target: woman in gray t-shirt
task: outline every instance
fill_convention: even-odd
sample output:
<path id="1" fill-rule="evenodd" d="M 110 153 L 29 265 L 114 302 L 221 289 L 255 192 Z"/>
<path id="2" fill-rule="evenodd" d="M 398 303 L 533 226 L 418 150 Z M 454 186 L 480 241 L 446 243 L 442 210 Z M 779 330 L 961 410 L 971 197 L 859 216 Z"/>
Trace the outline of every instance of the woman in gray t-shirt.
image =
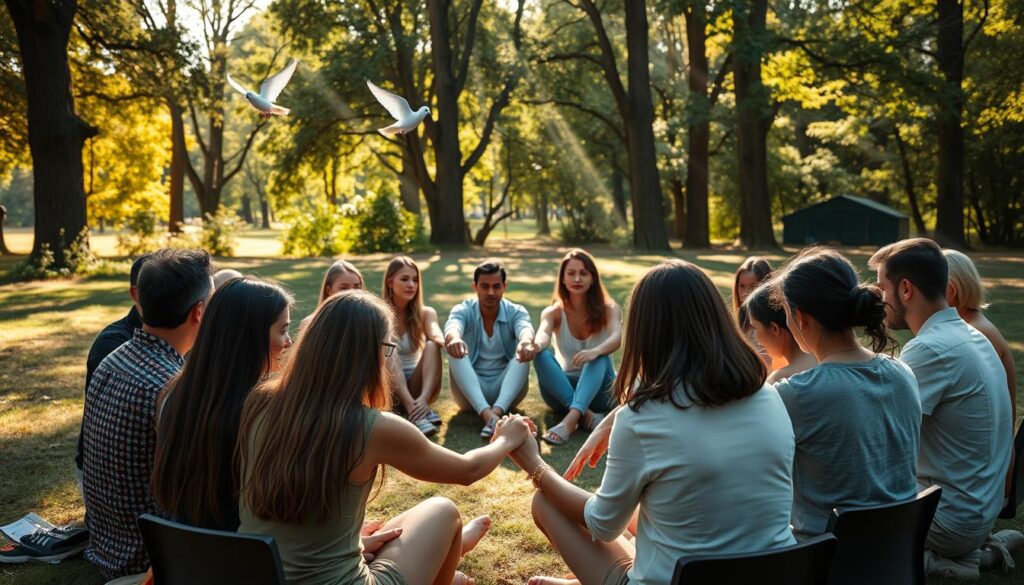
<path id="1" fill-rule="evenodd" d="M 793 525 L 798 534 L 818 534 L 825 531 L 831 510 L 836 507 L 871 506 L 906 500 L 916 496 L 916 465 L 921 419 L 921 407 L 915 377 L 908 367 L 893 358 L 880 354 L 891 342 L 884 325 L 884 303 L 880 290 L 873 286 L 859 284 L 856 272 L 848 260 L 833 249 L 812 247 L 799 254 L 777 278 L 777 300 L 786 311 L 789 328 L 802 350 L 815 356 L 819 365 L 775 384 L 792 420 L 795 438 Z M 870 349 L 861 346 L 857 333 L 861 327 L 873 343 Z"/>

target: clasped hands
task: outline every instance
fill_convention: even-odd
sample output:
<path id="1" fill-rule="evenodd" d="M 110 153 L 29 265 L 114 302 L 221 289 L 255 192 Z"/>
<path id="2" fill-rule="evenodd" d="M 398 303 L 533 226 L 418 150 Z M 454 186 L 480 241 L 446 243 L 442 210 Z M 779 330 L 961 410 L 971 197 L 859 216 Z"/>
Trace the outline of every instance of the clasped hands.
<path id="1" fill-rule="evenodd" d="M 496 424 L 492 441 L 504 436 L 511 445 L 516 445 L 508 454 L 518 467 L 530 475 L 543 461 L 540 454 L 539 445 L 535 439 L 537 432 L 537 425 L 527 417 L 519 415 L 504 415 Z M 611 424 L 600 426 L 592 432 L 569 465 L 563 475 L 566 480 L 573 481 L 579 476 L 585 465 L 594 468 L 607 451 L 611 432 Z"/>

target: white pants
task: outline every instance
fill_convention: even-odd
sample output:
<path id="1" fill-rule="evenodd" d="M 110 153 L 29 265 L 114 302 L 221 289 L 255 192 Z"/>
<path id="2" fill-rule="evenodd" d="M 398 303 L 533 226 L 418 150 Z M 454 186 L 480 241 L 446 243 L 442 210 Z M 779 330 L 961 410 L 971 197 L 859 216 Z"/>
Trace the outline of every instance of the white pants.
<path id="1" fill-rule="evenodd" d="M 524 399 L 528 389 L 529 363 L 511 359 L 503 370 L 495 372 L 476 372 L 468 357 L 458 358 L 448 357 L 452 397 L 462 411 L 471 408 L 479 415 L 485 408 L 496 407 L 506 413 Z"/>

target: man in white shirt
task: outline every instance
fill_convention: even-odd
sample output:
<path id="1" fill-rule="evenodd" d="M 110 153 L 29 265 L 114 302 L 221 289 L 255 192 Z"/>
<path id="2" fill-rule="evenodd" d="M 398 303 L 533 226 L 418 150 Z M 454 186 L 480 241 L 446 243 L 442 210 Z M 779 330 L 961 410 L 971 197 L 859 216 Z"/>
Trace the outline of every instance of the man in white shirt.
<path id="1" fill-rule="evenodd" d="M 981 552 L 1003 503 L 1003 483 L 1011 458 L 1013 426 L 1005 374 L 994 348 L 982 334 L 966 323 L 945 301 L 948 267 L 940 247 L 930 239 L 918 238 L 897 242 L 881 249 L 869 260 L 869 266 L 877 270 L 878 285 L 882 288 L 886 305 L 886 326 L 895 329 L 910 329 L 916 336 L 902 348 L 901 359 L 913 370 L 920 390 L 923 416 L 917 474 L 920 489 L 937 483 L 944 490 L 926 542 L 926 569 L 933 574 L 977 578 Z"/>

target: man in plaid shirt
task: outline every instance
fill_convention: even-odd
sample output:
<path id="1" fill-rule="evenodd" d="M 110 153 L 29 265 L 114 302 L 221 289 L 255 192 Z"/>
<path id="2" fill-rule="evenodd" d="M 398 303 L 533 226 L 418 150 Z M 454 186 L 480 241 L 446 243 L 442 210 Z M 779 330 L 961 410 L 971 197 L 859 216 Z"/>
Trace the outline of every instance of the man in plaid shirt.
<path id="1" fill-rule="evenodd" d="M 144 327 L 135 331 L 134 336 L 105 358 L 94 373 L 86 392 L 82 430 L 83 482 L 87 526 L 90 532 L 90 544 L 84 554 L 109 579 L 147 571 L 149 560 L 136 524 L 136 518 L 143 513 L 162 514 L 151 494 L 150 486 L 155 440 L 155 400 L 163 387 L 182 367 L 185 355 L 192 347 L 207 303 L 213 291 L 209 253 L 201 250 L 164 250 L 154 253 L 147 261 L 139 274 L 138 293 Z"/>

